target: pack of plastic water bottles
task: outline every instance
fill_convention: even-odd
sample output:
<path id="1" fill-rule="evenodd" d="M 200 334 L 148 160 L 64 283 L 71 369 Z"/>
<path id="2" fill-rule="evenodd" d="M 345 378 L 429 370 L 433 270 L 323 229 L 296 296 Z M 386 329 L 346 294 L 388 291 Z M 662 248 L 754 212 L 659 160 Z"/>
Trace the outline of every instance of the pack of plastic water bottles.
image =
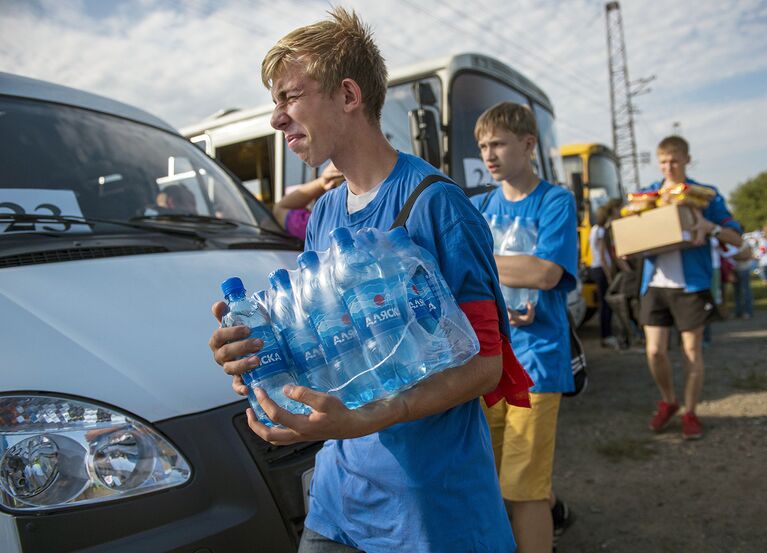
<path id="1" fill-rule="evenodd" d="M 534 253 L 537 242 L 537 227 L 533 219 L 522 217 L 511 217 L 507 215 L 494 214 L 486 218 L 490 227 L 494 242 L 494 254 L 499 255 L 530 255 Z M 501 284 L 502 290 L 507 307 L 516 311 L 526 312 L 528 304 L 536 305 L 539 294 L 538 289 L 512 288 Z"/>
<path id="2" fill-rule="evenodd" d="M 374 229 L 362 229 L 353 234 L 347 228 L 338 228 L 331 232 L 332 248 L 324 252 L 307 251 L 298 256 L 298 270 L 278 269 L 269 275 L 270 288 L 248 298 L 241 280 L 235 277 L 223 282 L 222 288 L 230 310 L 221 322 L 223 326 L 245 325 L 251 327 L 251 337 L 261 339 L 264 345 L 259 354 L 261 364 L 242 378 L 249 387 L 260 386 L 281 406 L 295 413 L 308 413 L 308 408 L 285 397 L 281 390 L 284 385 L 295 383 L 338 396 L 348 408 L 356 408 L 408 388 L 425 378 L 446 368 L 464 364 L 479 352 L 479 344 L 474 331 L 452 295 L 431 255 L 413 243 L 403 227 L 384 233 Z M 250 400 L 256 414 L 265 424 L 271 424 L 252 394 Z"/>

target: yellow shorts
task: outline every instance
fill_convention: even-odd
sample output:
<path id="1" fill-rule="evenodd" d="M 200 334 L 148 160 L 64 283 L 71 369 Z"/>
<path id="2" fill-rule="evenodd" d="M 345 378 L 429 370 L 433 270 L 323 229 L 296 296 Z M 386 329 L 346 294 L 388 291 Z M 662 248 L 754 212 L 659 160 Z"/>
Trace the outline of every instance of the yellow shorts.
<path id="1" fill-rule="evenodd" d="M 509 406 L 504 400 L 488 409 L 483 400 L 482 405 L 489 424 L 496 466 L 504 498 L 513 501 L 531 501 L 548 499 L 551 491 L 557 420 L 561 397 L 561 393 L 530 393 L 531 409 Z"/>

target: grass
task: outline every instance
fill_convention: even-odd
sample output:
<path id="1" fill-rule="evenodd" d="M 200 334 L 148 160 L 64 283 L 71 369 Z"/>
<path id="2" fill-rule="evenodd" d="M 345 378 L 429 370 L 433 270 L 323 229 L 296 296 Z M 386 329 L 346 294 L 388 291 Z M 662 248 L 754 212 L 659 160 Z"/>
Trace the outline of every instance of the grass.
<path id="1" fill-rule="evenodd" d="M 605 441 L 597 445 L 596 449 L 599 454 L 607 458 L 610 462 L 617 463 L 626 460 L 642 461 L 650 459 L 657 453 L 653 447 L 651 441 L 647 439 L 620 438 L 617 439 Z"/>

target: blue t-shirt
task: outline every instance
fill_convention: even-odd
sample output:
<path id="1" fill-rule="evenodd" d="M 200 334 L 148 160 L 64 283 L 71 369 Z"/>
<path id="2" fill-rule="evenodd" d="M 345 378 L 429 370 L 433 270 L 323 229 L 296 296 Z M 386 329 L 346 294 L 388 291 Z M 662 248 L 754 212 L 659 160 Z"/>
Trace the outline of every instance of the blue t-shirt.
<path id="1" fill-rule="evenodd" d="M 691 247 L 680 250 L 685 281 L 685 292 L 696 292 L 710 289 L 713 272 L 710 243 L 706 241 L 703 245 L 696 247 Z M 716 196 L 702 212 L 704 218 L 721 226 L 727 226 L 742 234 L 742 228 L 733 218 L 727 207 L 725 200 L 715 187 L 699 183 L 687 177 L 686 183 L 706 187 L 716 191 Z M 641 293 L 645 294 L 653 277 L 657 256 L 650 256 L 644 258 Z M 658 191 L 662 186 L 664 181 L 658 181 L 640 191 Z"/>
<path id="2" fill-rule="evenodd" d="M 416 552 L 513 552 L 516 548 L 497 479 L 488 427 L 477 398 L 434 416 L 392 426 L 372 435 L 346 440 L 327 440 L 317 456 L 305 526 L 327 537 L 369 553 Z M 435 256 L 445 279 L 458 302 L 495 299 L 497 275 L 492 252 L 492 240 L 487 225 L 458 186 L 438 181 L 427 188 L 417 199 L 406 225 L 412 240 Z M 425 176 L 439 172 L 417 156 L 400 153 L 394 169 L 384 182 L 375 198 L 363 209 L 349 216 L 346 206 L 347 183 L 323 195 L 314 208 L 307 229 L 306 249 L 321 251 L 330 248 L 329 232 L 340 225 L 355 230 L 365 227 L 388 230 L 411 192 Z"/>
<path id="3" fill-rule="evenodd" d="M 541 290 L 535 310 L 535 318 L 531 325 L 511 328 L 511 343 L 516 357 L 535 383 L 532 392 L 568 392 L 574 389 L 572 373 L 567 313 L 567 293 L 575 288 L 578 257 L 577 242 L 577 227 L 574 198 L 568 190 L 542 180 L 526 198 L 514 202 L 506 199 L 500 186 L 487 194 L 478 195 L 471 198 L 472 203 L 488 215 L 496 214 L 532 218 L 537 226 L 538 236 L 534 256 L 558 264 L 563 270 L 563 274 L 557 286 L 550 290 Z"/>

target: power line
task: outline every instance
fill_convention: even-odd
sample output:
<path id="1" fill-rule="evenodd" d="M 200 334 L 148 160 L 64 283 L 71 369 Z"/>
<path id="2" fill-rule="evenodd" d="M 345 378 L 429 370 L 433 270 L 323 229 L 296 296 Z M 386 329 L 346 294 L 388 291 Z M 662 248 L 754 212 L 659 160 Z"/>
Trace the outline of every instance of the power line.
<path id="1" fill-rule="evenodd" d="M 545 72 L 544 77 L 559 84 L 585 99 L 601 109 L 603 108 L 603 101 L 599 101 L 586 95 L 583 90 L 575 86 L 567 80 L 562 80 L 553 74 Z M 466 28 L 460 28 L 450 21 L 438 17 L 427 11 L 423 8 L 414 4 L 408 0 L 398 0 L 413 9 L 425 14 L 428 17 L 436 21 L 440 24 L 451 28 L 460 33 L 468 32 Z M 495 35 L 491 35 L 496 42 L 495 44 L 489 44 L 486 35 L 481 35 L 482 41 L 489 47 L 494 50 L 500 46 L 504 49 L 509 45 L 499 40 Z M 522 51 L 527 52 L 524 47 L 519 47 Z M 539 57 L 532 53 L 530 57 Z"/>
<path id="2" fill-rule="evenodd" d="M 544 62 L 545 63 L 556 67 L 561 71 L 580 81 L 586 87 L 595 92 L 593 82 L 588 80 L 581 75 L 570 70 L 565 66 L 553 59 L 554 55 L 538 45 L 534 51 L 516 41 L 508 37 L 504 37 L 502 42 L 508 43 L 530 56 Z M 480 29 L 484 27 L 484 24 L 462 10 L 444 1 L 443 4 L 454 11 L 458 16 L 475 24 Z M 548 58 L 542 54 L 547 54 L 552 58 Z"/>

